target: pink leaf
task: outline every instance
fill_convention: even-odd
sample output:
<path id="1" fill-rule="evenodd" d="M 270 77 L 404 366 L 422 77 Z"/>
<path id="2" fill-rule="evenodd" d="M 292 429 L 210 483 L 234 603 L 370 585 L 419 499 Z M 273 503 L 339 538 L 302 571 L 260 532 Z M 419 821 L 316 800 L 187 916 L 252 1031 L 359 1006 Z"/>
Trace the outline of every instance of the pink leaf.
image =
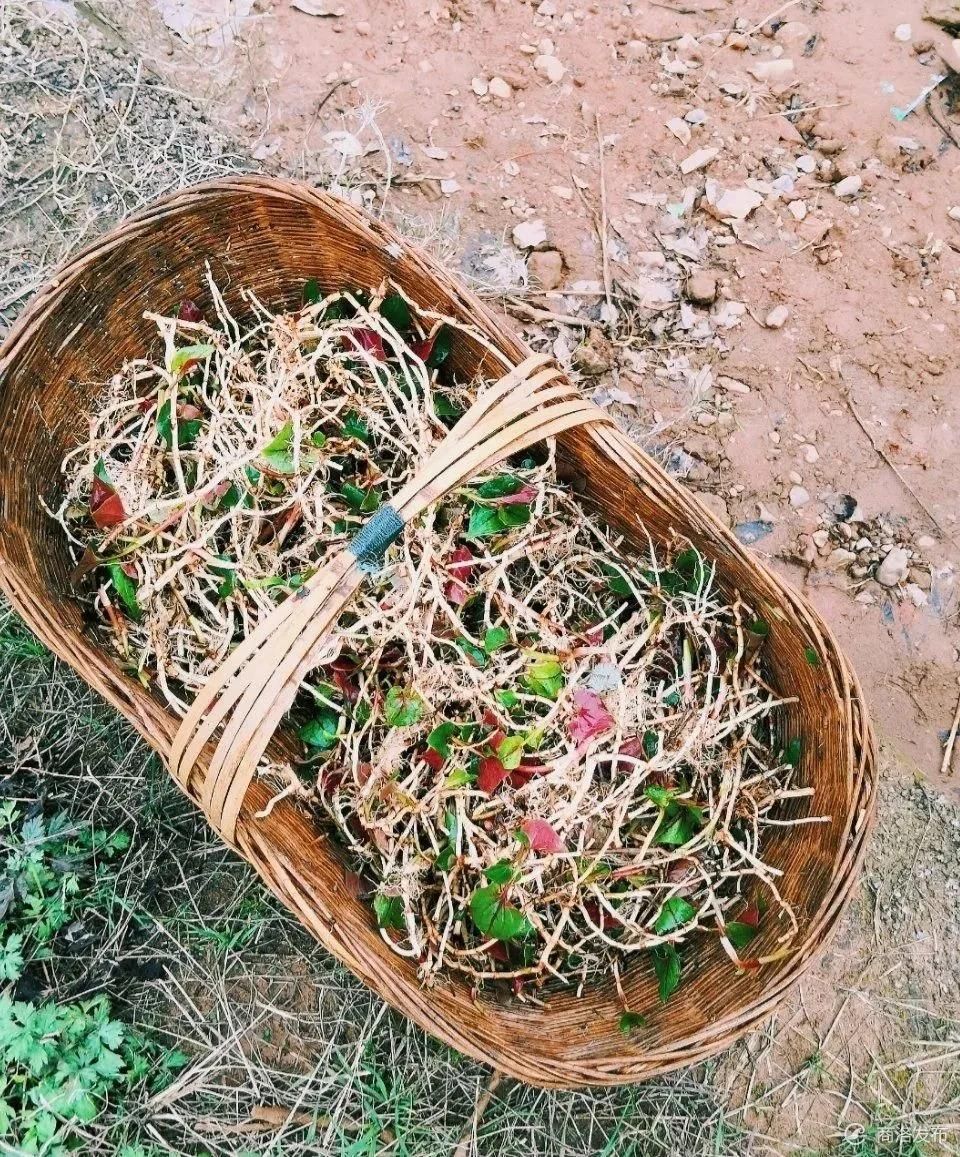
<path id="1" fill-rule="evenodd" d="M 93 522 L 98 528 L 103 529 L 116 526 L 125 521 L 126 515 L 121 498 L 114 487 L 109 483 L 100 478 L 95 476 L 93 480 L 89 504 L 90 512 Z"/>
<path id="2" fill-rule="evenodd" d="M 481 759 L 476 783 L 478 788 L 483 791 L 492 794 L 510 776 L 510 772 L 506 769 L 498 758 L 492 756 Z"/>
<path id="3" fill-rule="evenodd" d="M 602 700 L 596 692 L 580 689 L 573 693 L 574 711 L 569 724 L 569 731 L 579 750 L 583 749 L 594 738 L 611 729 L 614 725 L 614 720 L 604 705 Z"/>
<path id="4" fill-rule="evenodd" d="M 738 922 L 754 928 L 759 928 L 760 916 L 759 908 L 756 903 L 750 903 L 740 914 L 737 918 Z"/>
<path id="5" fill-rule="evenodd" d="M 463 606 L 471 596 L 467 585 L 472 577 L 474 559 L 472 553 L 468 547 L 460 546 L 452 553 L 447 564 L 447 571 L 451 577 L 444 587 L 444 594 L 448 601 L 456 606 Z"/>
<path id="6" fill-rule="evenodd" d="M 530 484 L 525 484 L 514 493 L 484 500 L 487 505 L 494 506 L 527 505 L 533 502 L 538 495 L 538 488 Z"/>
<path id="7" fill-rule="evenodd" d="M 538 775 L 547 773 L 549 768 L 535 760 L 524 758 L 519 767 L 510 772 L 510 781 L 511 785 L 518 788 L 524 786 L 533 778 Z"/>
<path id="8" fill-rule="evenodd" d="M 546 820 L 531 817 L 527 819 L 521 824 L 521 828 L 528 838 L 532 849 L 537 852 L 558 853 L 566 850 L 566 845 L 551 825 Z"/>
<path id="9" fill-rule="evenodd" d="M 180 305 L 178 313 L 178 319 L 190 323 L 201 323 L 204 319 L 204 315 L 196 303 L 189 299 L 183 299 Z"/>
<path id="10" fill-rule="evenodd" d="M 350 337 L 360 349 L 372 354 L 376 361 L 387 361 L 387 356 L 381 335 L 372 329 L 362 328 L 350 331 Z"/>

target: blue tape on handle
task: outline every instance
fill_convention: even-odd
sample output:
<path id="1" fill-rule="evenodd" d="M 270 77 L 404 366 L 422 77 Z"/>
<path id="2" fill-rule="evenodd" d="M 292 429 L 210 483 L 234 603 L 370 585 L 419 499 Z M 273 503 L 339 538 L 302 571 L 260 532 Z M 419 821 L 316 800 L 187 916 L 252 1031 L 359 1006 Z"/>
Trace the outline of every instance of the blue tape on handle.
<path id="1" fill-rule="evenodd" d="M 388 504 L 381 507 L 360 530 L 349 543 L 348 548 L 357 558 L 359 568 L 368 573 L 376 572 L 382 565 L 387 547 L 397 539 L 403 531 L 404 523 L 393 507 Z"/>

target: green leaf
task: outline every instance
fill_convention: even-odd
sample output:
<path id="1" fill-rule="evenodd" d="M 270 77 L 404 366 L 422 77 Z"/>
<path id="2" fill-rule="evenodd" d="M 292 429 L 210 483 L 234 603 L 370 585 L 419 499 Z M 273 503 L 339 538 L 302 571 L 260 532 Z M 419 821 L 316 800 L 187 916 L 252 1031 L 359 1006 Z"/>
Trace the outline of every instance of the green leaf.
<path id="1" fill-rule="evenodd" d="M 553 700 L 558 697 L 565 683 L 565 675 L 562 666 L 555 656 L 547 654 L 534 652 L 530 657 L 522 681 L 524 685 L 535 694 Z"/>
<path id="2" fill-rule="evenodd" d="M 374 487 L 365 490 L 351 483 L 344 483 L 341 488 L 341 494 L 351 507 L 359 513 L 373 513 L 379 508 L 381 501 L 379 494 Z"/>
<path id="3" fill-rule="evenodd" d="M 237 585 L 237 575 L 236 568 L 231 566 L 219 567 L 211 565 L 210 570 L 212 574 L 222 579 L 217 588 L 218 598 L 225 599 L 234 593 Z M 228 555 L 219 555 L 220 559 L 225 562 L 233 561 Z"/>
<path id="4" fill-rule="evenodd" d="M 798 736 L 791 739 L 787 744 L 780 757 L 780 762 L 794 768 L 798 768 L 801 757 L 803 744 L 801 737 Z"/>
<path id="5" fill-rule="evenodd" d="M 390 897 L 378 894 L 373 897 L 373 905 L 378 925 L 384 928 L 392 928 L 403 931 L 406 927 L 404 916 L 403 900 L 399 897 Z"/>
<path id="6" fill-rule="evenodd" d="M 318 304 L 322 298 L 319 282 L 314 278 L 310 278 L 304 284 L 302 294 L 302 300 L 304 305 L 309 305 Z"/>
<path id="7" fill-rule="evenodd" d="M 618 1025 L 619 1030 L 624 1036 L 629 1036 L 631 1032 L 646 1025 L 646 1018 L 641 1014 L 635 1012 L 627 1011 L 621 1015 Z"/>
<path id="8" fill-rule="evenodd" d="M 650 785 L 645 788 L 644 793 L 649 799 L 662 809 L 666 809 L 674 799 L 675 795 L 675 790 L 656 785 Z"/>
<path id="9" fill-rule="evenodd" d="M 758 617 L 747 624 L 747 630 L 754 635 L 763 638 L 768 637 L 770 633 L 770 625 L 764 620 Z"/>
<path id="10" fill-rule="evenodd" d="M 688 842 L 696 833 L 696 825 L 687 809 L 678 810 L 677 815 L 657 831 L 654 843 L 663 846 L 678 847 Z"/>
<path id="11" fill-rule="evenodd" d="M 522 480 L 514 475 L 502 474 L 494 477 L 476 488 L 476 493 L 480 498 L 489 499 L 494 499 L 512 495 L 522 488 L 523 484 Z"/>
<path id="12" fill-rule="evenodd" d="M 463 412 L 461 408 L 456 405 L 447 397 L 443 394 L 439 393 L 434 393 L 433 398 L 433 404 L 434 410 L 437 416 L 442 419 L 450 419 L 457 420 L 462 416 Z"/>
<path id="13" fill-rule="evenodd" d="M 428 747 L 436 751 L 445 759 L 450 758 L 451 754 L 450 740 L 459 733 L 459 725 L 446 721 L 433 729 L 428 736 L 427 741 Z"/>
<path id="14" fill-rule="evenodd" d="M 659 935 L 666 935 L 676 930 L 689 922 L 696 914 L 696 908 L 683 897 L 675 895 L 669 898 L 662 907 L 653 926 L 654 931 Z"/>
<path id="15" fill-rule="evenodd" d="M 448 326 L 442 326 L 437 333 L 430 353 L 426 360 L 427 368 L 439 368 L 448 358 L 452 348 L 452 332 Z"/>
<path id="16" fill-rule="evenodd" d="M 499 507 L 499 515 L 504 528 L 515 528 L 529 524 L 532 514 L 531 507 L 525 503 Z"/>
<path id="17" fill-rule="evenodd" d="M 607 577 L 607 585 L 611 592 L 623 597 L 633 597 L 633 591 L 629 583 L 617 567 L 605 563 L 601 563 L 601 570 Z"/>
<path id="18" fill-rule="evenodd" d="M 180 348 L 173 353 L 168 369 L 173 376 L 179 378 L 185 370 L 189 367 L 190 363 L 203 361 L 211 356 L 214 352 L 214 346 L 209 344 L 197 344 Z"/>
<path id="19" fill-rule="evenodd" d="M 361 418 L 357 413 L 351 411 L 345 416 L 343 424 L 343 435 L 366 443 L 370 443 L 371 437 L 368 425 Z"/>
<path id="20" fill-rule="evenodd" d="M 443 825 L 449 841 L 452 845 L 456 844 L 459 833 L 459 823 L 456 812 L 453 807 L 448 807 L 444 814 Z"/>
<path id="21" fill-rule="evenodd" d="M 390 294 L 384 299 L 379 308 L 380 315 L 396 329 L 398 333 L 402 334 L 410 328 L 412 320 L 408 304 L 400 294 Z"/>
<path id="22" fill-rule="evenodd" d="M 7 936 L 6 940 L 0 949 L 0 980 L 11 982 L 18 980 L 22 974 L 25 963 L 22 951 L 24 936 L 20 933 L 12 932 Z"/>
<path id="23" fill-rule="evenodd" d="M 286 475 L 296 473 L 296 463 L 292 445 L 294 431 L 292 421 L 287 421 L 278 432 L 263 448 L 260 453 L 260 457 L 275 473 Z M 309 462 L 309 452 L 301 451 L 301 463 Z"/>
<path id="24" fill-rule="evenodd" d="M 501 860 L 483 871 L 486 878 L 491 884 L 504 885 L 512 882 L 516 877 L 516 871 L 512 864 L 507 860 Z"/>
<path id="25" fill-rule="evenodd" d="M 647 730 L 644 734 L 642 742 L 644 754 L 648 760 L 653 759 L 658 753 L 660 749 L 660 740 L 658 734 L 651 730 Z"/>
<path id="26" fill-rule="evenodd" d="M 320 712 L 300 727 L 298 733 L 303 742 L 312 747 L 322 750 L 328 750 L 336 745 L 338 739 L 340 715 L 333 711 L 328 709 Z"/>
<path id="27" fill-rule="evenodd" d="M 403 727 L 415 725 L 421 718 L 424 706 L 423 702 L 412 689 L 399 686 L 389 688 L 385 700 L 385 716 L 387 724 L 392 727 Z"/>
<path id="28" fill-rule="evenodd" d="M 521 911 L 504 901 L 502 889 L 496 883 L 476 890 L 471 896 L 469 903 L 470 914 L 476 927 L 483 935 L 497 940 L 508 941 L 522 938 L 534 934 L 535 930 Z"/>
<path id="29" fill-rule="evenodd" d="M 505 737 L 496 749 L 496 754 L 504 768 L 513 770 L 520 766 L 525 742 L 525 735 L 515 735 Z"/>
<path id="30" fill-rule="evenodd" d="M 167 399 L 159 408 L 156 418 L 156 425 L 157 431 L 169 451 L 174 447 L 174 435 L 172 417 L 172 399 Z M 187 449 L 193 446 L 202 428 L 202 419 L 188 419 L 177 421 L 177 447 Z"/>
<path id="31" fill-rule="evenodd" d="M 509 712 L 518 706 L 520 702 L 519 697 L 515 692 L 507 689 L 504 689 L 493 692 L 497 701 L 503 708 Z"/>
<path id="32" fill-rule="evenodd" d="M 142 618 L 142 611 L 138 601 L 138 592 L 136 583 L 126 574 L 118 562 L 107 564 L 113 587 L 128 613 L 136 622 Z"/>
<path id="33" fill-rule="evenodd" d="M 725 924 L 724 931 L 728 939 L 735 949 L 739 950 L 745 948 L 757 935 L 759 930 L 756 926 L 738 921 L 732 921 Z"/>
<path id="34" fill-rule="evenodd" d="M 654 970 L 658 983 L 658 991 L 661 1002 L 666 1002 L 679 985 L 681 980 L 682 966 L 679 953 L 675 945 L 670 942 L 653 947 L 652 952 Z"/>
<path id="35" fill-rule="evenodd" d="M 489 537 L 502 533 L 504 526 L 501 520 L 501 515 L 499 509 L 474 504 L 470 514 L 466 536 L 467 540 L 478 540 L 485 537 Z"/>
<path id="36" fill-rule="evenodd" d="M 511 637 L 508 629 L 501 627 L 493 627 L 486 631 L 483 642 L 483 647 L 487 654 L 492 654 L 508 644 Z"/>
<path id="37" fill-rule="evenodd" d="M 695 550 L 691 548 L 680 553 L 675 560 L 673 568 L 680 576 L 683 581 L 685 592 L 693 594 L 699 594 L 708 578 L 708 570 L 701 555 Z"/>
<path id="38" fill-rule="evenodd" d="M 444 787 L 452 789 L 473 783 L 475 779 L 475 775 L 466 769 L 460 768 L 451 772 L 446 778 L 444 782 Z"/>
<path id="39" fill-rule="evenodd" d="M 104 459 L 101 456 L 96 462 L 93 469 L 94 476 L 106 484 L 113 486 L 113 483 L 107 470 Z"/>
<path id="40" fill-rule="evenodd" d="M 457 645 L 475 665 L 482 668 L 486 666 L 488 659 L 487 653 L 466 637 L 460 637 L 457 641 Z"/>
<path id="41" fill-rule="evenodd" d="M 815 668 L 819 668 L 821 665 L 821 660 L 819 655 L 815 649 L 809 646 L 804 649 L 804 655 L 806 660 L 809 665 Z"/>

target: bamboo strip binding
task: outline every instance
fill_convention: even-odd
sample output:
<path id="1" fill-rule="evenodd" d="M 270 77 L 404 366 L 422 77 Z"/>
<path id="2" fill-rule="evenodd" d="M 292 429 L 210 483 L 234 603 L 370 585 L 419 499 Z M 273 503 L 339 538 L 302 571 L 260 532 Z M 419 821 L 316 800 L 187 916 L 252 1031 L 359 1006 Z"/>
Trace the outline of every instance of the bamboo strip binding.
<path id="1" fill-rule="evenodd" d="M 295 595 L 278 606 L 231 654 L 197 696 L 174 739 L 169 760 L 170 773 L 185 790 L 191 785 L 200 753 L 219 730 L 220 735 L 214 752 L 194 790 L 211 824 L 227 842 L 234 844 L 241 806 L 259 762 L 340 615 L 362 581 L 367 568 L 366 535 L 360 531 L 361 547 L 353 543 L 326 562 Z M 430 455 L 413 479 L 372 519 L 390 520 L 393 534 L 452 489 L 521 450 L 578 425 L 609 423 L 609 418 L 596 405 L 583 399 L 545 355 L 532 355 L 485 390 Z"/>

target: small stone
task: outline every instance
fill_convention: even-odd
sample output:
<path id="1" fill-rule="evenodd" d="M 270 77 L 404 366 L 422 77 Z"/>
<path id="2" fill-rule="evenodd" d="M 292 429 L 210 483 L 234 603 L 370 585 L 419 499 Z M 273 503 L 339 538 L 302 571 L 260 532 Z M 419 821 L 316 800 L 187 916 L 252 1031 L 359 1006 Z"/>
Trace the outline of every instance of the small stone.
<path id="1" fill-rule="evenodd" d="M 624 54 L 627 60 L 632 61 L 641 61 L 645 59 L 647 55 L 647 45 L 645 41 L 641 40 L 629 40 L 624 47 Z"/>
<path id="2" fill-rule="evenodd" d="M 855 597 L 855 601 L 863 605 L 874 605 L 876 601 L 875 596 L 868 591 L 860 591 Z"/>
<path id="3" fill-rule="evenodd" d="M 554 55 L 541 54 L 534 58 L 534 69 L 543 76 L 551 83 L 559 83 L 566 73 L 566 69 L 562 62 Z"/>
<path id="4" fill-rule="evenodd" d="M 712 162 L 718 155 L 720 149 L 713 147 L 698 149 L 680 162 L 680 169 L 683 174 L 686 175 L 704 168 Z"/>
<path id="5" fill-rule="evenodd" d="M 696 305 L 709 306 L 716 300 L 718 291 L 717 276 L 714 272 L 707 270 L 695 270 L 686 281 L 685 292 L 687 299 Z"/>
<path id="6" fill-rule="evenodd" d="M 838 138 L 826 138 L 821 141 L 818 147 L 821 153 L 825 156 L 833 156 L 842 152 L 844 145 L 843 141 Z"/>
<path id="7" fill-rule="evenodd" d="M 685 115 L 683 119 L 688 123 L 695 126 L 705 124 L 707 120 L 707 113 L 701 108 L 690 109 Z"/>
<path id="8" fill-rule="evenodd" d="M 909 571 L 909 557 L 906 550 L 901 547 L 894 547 L 888 552 L 879 565 L 876 572 L 876 580 L 879 584 L 888 588 L 895 587 L 905 579 Z"/>
<path id="9" fill-rule="evenodd" d="M 910 582 L 905 585 L 904 591 L 916 607 L 922 607 L 928 602 L 928 595 L 918 584 Z"/>
<path id="10" fill-rule="evenodd" d="M 811 444 L 803 444 L 800 449 L 803 459 L 809 464 L 813 464 L 817 462 L 820 456 L 816 447 Z"/>
<path id="11" fill-rule="evenodd" d="M 840 199 L 853 197 L 861 191 L 863 184 L 863 178 L 858 172 L 852 175 L 844 178 L 833 186 L 833 192 Z"/>
<path id="12" fill-rule="evenodd" d="M 942 291 L 942 300 L 947 304 L 953 305 L 957 304 L 957 300 L 958 300 L 956 291 L 948 287 Z"/>
<path id="13" fill-rule="evenodd" d="M 572 200 L 573 195 L 573 191 L 570 187 L 564 186 L 551 186 L 550 190 L 552 194 L 563 200 Z"/>
<path id="14" fill-rule="evenodd" d="M 819 529 L 813 533 L 811 537 L 819 549 L 825 548 L 829 542 L 829 532 L 824 529 Z"/>
<path id="15" fill-rule="evenodd" d="M 947 211 L 947 216 L 954 221 L 960 221 L 960 205 L 950 207 Z"/>
<path id="16" fill-rule="evenodd" d="M 785 324 L 789 317 L 790 312 L 788 307 L 784 305 L 779 305 L 772 308 L 767 314 L 764 320 L 764 325 L 770 329 L 781 329 Z"/>
<path id="17" fill-rule="evenodd" d="M 790 471 L 788 475 L 789 482 L 799 486 L 803 481 L 802 475 L 796 471 Z"/>
<path id="18" fill-rule="evenodd" d="M 595 328 L 590 330 L 586 340 L 577 347 L 573 354 L 573 363 L 576 369 L 586 376 L 600 376 L 612 368 L 614 357 L 613 349 L 610 343 L 601 330 Z"/>
<path id="19" fill-rule="evenodd" d="M 479 97 L 483 97 L 487 95 L 489 91 L 489 84 L 483 77 L 474 77 L 471 81 L 471 88 L 475 95 Z"/>
<path id="20" fill-rule="evenodd" d="M 519 223 L 512 229 L 512 238 L 515 245 L 521 249 L 532 249 L 545 243 L 547 239 L 546 229 L 542 220 L 536 219 Z"/>
<path id="21" fill-rule="evenodd" d="M 558 287 L 563 281 L 563 259 L 561 253 L 555 249 L 529 253 L 527 260 L 527 269 L 530 283 L 543 290 L 552 290 Z"/>
<path id="22" fill-rule="evenodd" d="M 775 85 L 783 84 L 790 81 L 794 72 L 794 64 L 792 59 L 785 57 L 760 61 L 748 67 L 747 71 L 757 80 Z"/>
<path id="23" fill-rule="evenodd" d="M 928 592 L 932 586 L 932 576 L 930 572 L 916 567 L 911 567 L 909 574 L 910 581 L 915 584 L 921 589 Z"/>
<path id="24" fill-rule="evenodd" d="M 498 76 L 493 76 L 489 82 L 489 92 L 491 96 L 501 100 L 508 100 L 512 97 L 513 91 L 510 85 L 502 78 Z"/>
<path id="25" fill-rule="evenodd" d="M 371 31 L 371 25 L 369 21 L 365 20 L 359 20 L 355 25 L 355 29 L 358 35 L 365 36 L 369 35 Z"/>
<path id="26" fill-rule="evenodd" d="M 872 550 L 873 545 L 870 539 L 865 537 L 862 537 L 853 544 L 853 549 L 858 553 Z"/>
<path id="27" fill-rule="evenodd" d="M 795 164 L 799 172 L 810 174 L 814 172 L 816 168 L 816 159 L 812 154 L 806 153 L 797 157 Z"/>
<path id="28" fill-rule="evenodd" d="M 537 7 L 537 13 L 542 16 L 551 18 L 557 15 L 557 6 L 554 0 L 545 0 Z"/>
<path id="29" fill-rule="evenodd" d="M 666 126 L 670 131 L 682 144 L 686 145 L 690 142 L 692 135 L 692 131 L 689 124 L 682 118 L 678 117 L 674 117 L 666 122 Z"/>
<path id="30" fill-rule="evenodd" d="M 711 214 L 722 220 L 727 219 L 744 220 L 763 203 L 764 197 L 755 190 L 745 187 L 721 190 L 714 182 L 707 191 L 707 205 Z"/>
<path id="31" fill-rule="evenodd" d="M 796 485 L 790 488 L 789 497 L 790 504 L 796 508 L 803 507 L 809 503 L 811 497 L 808 491 L 802 486 Z"/>
<path id="32" fill-rule="evenodd" d="M 801 198 L 788 203 L 788 210 L 797 222 L 802 221 L 806 218 L 808 211 L 806 203 Z"/>
<path id="33" fill-rule="evenodd" d="M 705 427 L 709 427 L 713 425 L 717 422 L 717 415 L 709 411 L 701 411 L 696 418 L 698 425 Z"/>
<path id="34" fill-rule="evenodd" d="M 912 38 L 912 26 L 908 23 L 902 23 L 895 28 L 894 33 L 894 37 L 897 41 L 904 42 L 909 42 Z"/>
<path id="35" fill-rule="evenodd" d="M 718 387 L 727 392 L 742 395 L 747 395 L 751 392 L 749 386 L 745 383 L 733 378 L 725 376 L 719 376 L 717 380 Z"/>
<path id="36" fill-rule="evenodd" d="M 922 550 L 929 550 L 936 547 L 937 543 L 936 539 L 929 535 L 921 535 L 916 541 L 917 547 Z"/>
<path id="37" fill-rule="evenodd" d="M 825 561 L 828 568 L 836 570 L 845 569 L 856 561 L 856 554 L 848 549 L 842 548 L 835 548 L 827 557 Z"/>

